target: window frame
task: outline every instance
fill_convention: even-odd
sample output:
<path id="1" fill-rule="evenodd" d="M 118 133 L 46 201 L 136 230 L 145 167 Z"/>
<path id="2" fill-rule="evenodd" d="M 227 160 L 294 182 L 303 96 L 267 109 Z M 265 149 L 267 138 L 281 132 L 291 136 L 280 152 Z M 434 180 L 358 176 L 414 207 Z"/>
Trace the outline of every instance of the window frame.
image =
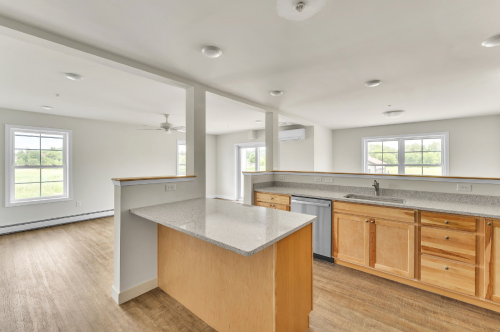
<path id="1" fill-rule="evenodd" d="M 183 176 L 187 175 L 187 164 L 181 164 L 185 166 L 186 166 L 186 174 L 184 175 L 180 175 L 179 168 L 180 170 L 179 157 L 179 145 L 186 145 L 186 140 L 183 140 L 177 139 L 176 146 L 176 175 L 179 176 Z M 186 153 L 187 151 L 187 145 L 186 147 Z M 186 161 L 187 163 L 187 160 Z"/>
<path id="2" fill-rule="evenodd" d="M 412 164 L 405 165 L 405 147 L 404 140 L 423 139 L 441 139 L 441 166 L 443 171 L 440 176 L 449 176 L 449 132 L 439 132 L 435 133 L 414 134 L 400 135 L 379 136 L 369 137 L 362 137 L 362 168 L 363 173 L 370 174 L 379 174 L 377 173 L 368 173 L 368 166 L 374 166 L 368 164 L 368 142 L 398 141 L 398 174 L 392 174 L 395 175 L 409 175 L 404 173 L 405 166 L 428 166 L 425 164 Z M 434 176 L 432 175 L 420 175 L 423 176 Z M 435 165 L 427 165 L 431 167 Z"/>
<path id="3" fill-rule="evenodd" d="M 27 126 L 5 124 L 5 207 L 10 207 L 27 205 L 40 204 L 68 201 L 73 199 L 72 152 L 72 130 Z M 26 199 L 15 199 L 15 171 L 16 167 L 14 163 L 15 140 L 14 135 L 19 131 L 26 133 L 57 135 L 63 135 L 63 163 L 62 167 L 65 171 L 65 175 L 63 180 L 64 188 L 64 194 L 56 196 L 28 198 Z M 45 166 L 42 165 L 38 166 L 26 166 L 26 168 L 59 168 L 61 167 Z"/>

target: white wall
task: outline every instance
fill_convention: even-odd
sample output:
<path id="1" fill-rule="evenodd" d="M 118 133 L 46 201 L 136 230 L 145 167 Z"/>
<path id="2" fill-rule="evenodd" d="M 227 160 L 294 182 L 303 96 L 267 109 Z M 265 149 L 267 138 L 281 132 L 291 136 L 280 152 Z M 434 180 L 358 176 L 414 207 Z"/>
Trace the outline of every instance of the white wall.
<path id="1" fill-rule="evenodd" d="M 314 127 L 314 171 L 331 172 L 333 171 L 333 161 L 334 157 L 333 152 L 333 130 L 320 126 L 316 125 Z"/>
<path id="2" fill-rule="evenodd" d="M 217 135 L 206 135 L 206 196 L 213 196 L 217 195 Z"/>
<path id="3" fill-rule="evenodd" d="M 305 171 L 314 171 L 315 153 L 315 147 L 316 134 L 314 126 L 306 126 L 306 140 L 301 140 L 279 141 L 279 169 L 282 170 Z M 296 126 L 292 126 L 288 127 L 281 127 L 280 130 L 293 129 L 297 128 Z M 302 128 L 302 126 L 298 127 L 298 128 Z"/>
<path id="4" fill-rule="evenodd" d="M 490 116 L 465 118 L 394 125 L 337 130 L 333 130 L 333 172 L 349 172 L 353 173 L 362 172 L 361 161 L 361 137 L 407 134 L 414 134 L 440 132 L 449 132 L 450 166 L 450 176 L 486 177 L 500 177 L 500 115 Z"/>
<path id="5" fill-rule="evenodd" d="M 170 135 L 159 131 L 138 131 L 136 126 L 107 122 L 29 112 L 0 109 L 0 173 L 1 179 L 0 202 L 0 226 L 11 225 L 15 224 L 113 209 L 114 204 L 112 178 L 117 177 L 128 177 L 162 175 L 176 175 L 176 139 L 186 139 L 183 133 L 174 132 Z M 61 202 L 12 207 L 5 208 L 4 168 L 5 146 L 5 124 L 13 124 L 64 129 L 71 129 L 73 133 L 73 200 Z M 82 201 L 82 207 L 76 207 L 75 201 Z"/>

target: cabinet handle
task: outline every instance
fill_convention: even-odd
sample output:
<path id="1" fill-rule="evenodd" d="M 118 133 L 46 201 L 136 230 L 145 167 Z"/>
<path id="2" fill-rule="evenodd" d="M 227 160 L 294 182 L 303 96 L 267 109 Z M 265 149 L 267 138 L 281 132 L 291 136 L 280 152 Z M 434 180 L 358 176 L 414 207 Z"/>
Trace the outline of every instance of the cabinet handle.
<path id="1" fill-rule="evenodd" d="M 449 270 L 449 267 L 447 266 L 444 267 L 445 270 Z"/>
<path id="2" fill-rule="evenodd" d="M 445 236 L 445 239 L 448 240 L 449 238 L 449 236 Z"/>
<path id="3" fill-rule="evenodd" d="M 374 219 L 373 221 L 372 219 L 371 223 L 375 223 Z"/>
<path id="4" fill-rule="evenodd" d="M 269 199 L 273 200 L 275 198 L 272 197 Z"/>
<path id="5" fill-rule="evenodd" d="M 368 223 L 369 221 L 370 220 L 366 220 L 364 221 Z"/>
<path id="6" fill-rule="evenodd" d="M 446 219 L 445 224 L 449 224 L 449 221 L 447 220 Z"/>
<path id="7" fill-rule="evenodd" d="M 492 226 L 492 222 L 488 222 L 488 226 Z"/>

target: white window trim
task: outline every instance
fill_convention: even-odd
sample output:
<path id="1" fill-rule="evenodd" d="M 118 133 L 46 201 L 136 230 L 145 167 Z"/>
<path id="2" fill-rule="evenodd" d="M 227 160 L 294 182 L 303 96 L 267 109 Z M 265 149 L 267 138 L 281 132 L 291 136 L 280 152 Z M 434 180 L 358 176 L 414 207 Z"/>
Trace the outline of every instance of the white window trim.
<path id="1" fill-rule="evenodd" d="M 372 173 L 368 173 L 367 155 L 368 143 L 374 141 L 383 141 L 398 140 L 402 138 L 407 139 L 428 139 L 437 138 L 441 139 L 442 167 L 444 173 L 440 176 L 445 176 L 449 175 L 449 132 L 439 132 L 435 133 L 412 134 L 404 135 L 394 135 L 386 136 L 366 137 L 362 137 L 362 168 L 363 173 L 374 174 Z M 404 144 L 402 140 L 399 142 L 398 165 L 399 163 L 398 175 L 404 175 Z"/>
<path id="2" fill-rule="evenodd" d="M 56 129 L 52 128 L 36 127 L 6 124 L 5 127 L 5 206 L 10 207 L 37 204 L 51 203 L 55 202 L 68 201 L 73 199 L 72 168 L 72 130 Z M 31 132 L 50 134 L 62 134 L 64 137 L 64 146 L 63 146 L 66 169 L 64 195 L 48 197 L 44 198 L 40 197 L 31 199 L 15 200 L 14 197 L 15 189 L 14 185 L 15 181 L 14 176 L 14 162 L 13 158 L 14 144 L 13 133 L 20 130 L 27 132 L 33 131 Z"/>
<path id="3" fill-rule="evenodd" d="M 250 148 L 254 147 L 257 149 L 260 147 L 266 147 L 265 142 L 249 142 L 247 143 L 238 143 L 234 145 L 235 157 L 235 193 L 236 191 L 235 198 L 237 200 L 241 200 L 244 198 L 240 195 L 241 191 L 241 176 L 243 176 L 241 168 L 240 159 L 240 148 Z M 259 165 L 260 161 L 260 156 L 258 152 L 256 155 L 256 165 Z"/>
<path id="4" fill-rule="evenodd" d="M 186 145 L 186 140 L 181 140 L 177 139 L 176 148 L 176 175 L 179 176 L 179 145 Z M 186 165 L 186 176 L 187 174 L 187 163 Z"/>

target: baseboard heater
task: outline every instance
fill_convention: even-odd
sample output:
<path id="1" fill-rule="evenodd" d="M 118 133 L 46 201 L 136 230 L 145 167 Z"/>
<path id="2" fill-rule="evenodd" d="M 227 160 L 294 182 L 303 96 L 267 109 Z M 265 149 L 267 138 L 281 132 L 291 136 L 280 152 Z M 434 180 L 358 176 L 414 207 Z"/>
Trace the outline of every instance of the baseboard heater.
<path id="1" fill-rule="evenodd" d="M 101 211 L 82 214 L 62 217 L 48 219 L 17 224 L 11 225 L 0 226 L 0 235 L 8 234 L 18 232 L 53 226 L 70 223 L 94 219 L 113 216 L 114 214 L 114 209 L 109 210 Z"/>

